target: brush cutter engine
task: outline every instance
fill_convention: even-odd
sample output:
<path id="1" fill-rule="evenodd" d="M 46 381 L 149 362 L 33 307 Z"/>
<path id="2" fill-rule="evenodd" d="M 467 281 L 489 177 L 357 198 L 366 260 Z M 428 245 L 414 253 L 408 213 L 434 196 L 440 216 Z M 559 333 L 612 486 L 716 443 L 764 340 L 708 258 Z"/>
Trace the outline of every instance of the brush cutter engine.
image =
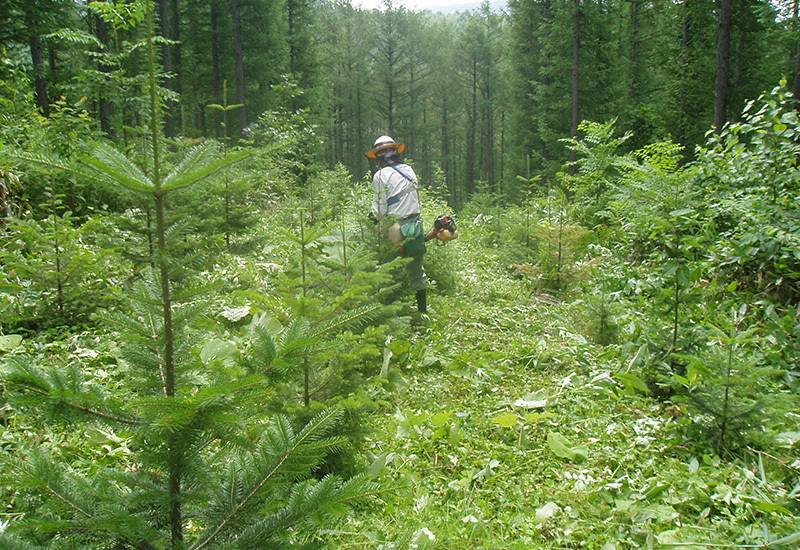
<path id="1" fill-rule="evenodd" d="M 426 241 L 428 240 L 437 239 L 442 242 L 448 242 L 458 237 L 455 221 L 447 215 L 441 215 L 434 221 L 434 227 L 426 236 Z"/>

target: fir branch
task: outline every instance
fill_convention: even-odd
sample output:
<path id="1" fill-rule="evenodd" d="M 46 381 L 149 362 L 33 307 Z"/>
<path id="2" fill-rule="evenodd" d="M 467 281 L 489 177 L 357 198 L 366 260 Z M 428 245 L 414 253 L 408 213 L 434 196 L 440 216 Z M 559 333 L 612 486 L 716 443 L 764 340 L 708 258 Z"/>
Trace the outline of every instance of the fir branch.
<path id="1" fill-rule="evenodd" d="M 51 169 L 58 171 L 64 171 L 74 173 L 76 172 L 72 166 L 66 163 L 56 156 L 43 153 L 24 153 L 20 154 L 11 152 L 7 150 L 3 150 L 3 154 L 13 159 L 34 165 L 40 168 Z"/>
<path id="2" fill-rule="evenodd" d="M 252 154 L 250 151 L 244 150 L 232 154 L 191 173 L 186 174 L 168 182 L 164 182 L 162 186 L 163 191 L 170 191 L 180 189 L 194 184 L 226 168 L 231 165 L 248 157 Z"/>
<path id="3" fill-rule="evenodd" d="M 86 518 L 92 519 L 93 515 L 84 509 L 71 499 L 63 487 L 59 487 L 57 482 L 60 476 L 61 472 L 55 469 L 54 466 L 43 453 L 34 453 L 30 462 L 16 459 L 12 457 L 8 453 L 3 451 L 0 455 L 0 461 L 19 476 L 8 478 L 4 482 L 20 486 L 29 485 L 43 490 Z M 53 480 L 50 474 L 54 469 L 56 473 L 57 478 Z M 23 482 L 26 478 L 30 483 Z"/>
<path id="4" fill-rule="evenodd" d="M 196 544 L 191 547 L 192 550 L 201 550 L 209 545 L 237 520 L 239 516 L 274 478 L 282 473 L 297 474 L 293 471 L 285 472 L 286 465 L 291 463 L 295 454 L 308 451 L 308 446 L 318 451 L 324 448 L 322 439 L 339 419 L 342 413 L 341 409 L 330 409 L 315 417 L 296 437 L 293 433 L 287 419 L 281 416 L 273 422 L 272 429 L 267 432 L 268 437 L 257 456 L 261 458 L 264 465 L 271 464 L 254 485 L 240 495 L 233 495 L 233 505 L 218 524 L 202 535 Z M 229 470 L 232 477 L 230 488 L 237 487 L 235 467 Z"/>
<path id="5" fill-rule="evenodd" d="M 80 162 L 89 168 L 101 181 L 115 183 L 134 191 L 151 193 L 154 188 L 153 182 L 128 158 L 118 150 L 108 145 L 100 143 L 94 148 L 92 157 L 85 155 L 80 158 Z"/>
<path id="6" fill-rule="evenodd" d="M 372 322 L 378 318 L 385 306 L 378 304 L 374 304 L 359 308 L 338 316 L 316 328 L 312 333 L 312 337 L 319 337 L 338 331 L 344 330 Z"/>
<path id="7" fill-rule="evenodd" d="M 190 149 L 184 156 L 178 165 L 164 178 L 162 183 L 165 185 L 185 175 L 191 171 L 197 171 L 197 169 L 206 167 L 214 162 L 219 151 L 218 144 L 214 141 L 208 140 Z"/>
<path id="8" fill-rule="evenodd" d="M 21 394 L 11 396 L 11 400 L 15 399 L 26 405 L 48 405 L 54 408 L 61 406 L 100 419 L 127 425 L 140 425 L 139 420 L 114 413 L 112 407 L 102 411 L 102 407 L 91 406 L 94 401 L 103 406 L 109 402 L 100 397 L 99 387 L 88 387 L 80 368 L 72 368 L 63 373 L 55 368 L 45 371 L 37 368 L 25 357 L 13 357 L 0 369 L 0 380 L 8 388 L 16 388 Z M 25 394 L 33 394 L 33 399 L 25 399 Z"/>

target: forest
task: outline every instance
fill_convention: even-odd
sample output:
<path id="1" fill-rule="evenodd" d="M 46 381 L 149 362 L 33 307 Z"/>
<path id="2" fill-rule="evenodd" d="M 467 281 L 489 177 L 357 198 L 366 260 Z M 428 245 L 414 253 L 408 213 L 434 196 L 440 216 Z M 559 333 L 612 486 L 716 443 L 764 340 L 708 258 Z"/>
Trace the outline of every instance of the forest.
<path id="1" fill-rule="evenodd" d="M 0 548 L 11 550 L 199 550 L 204 549 L 463 550 L 792 549 L 800 547 L 800 121 L 800 11 L 797 0 L 511 0 L 500 10 L 487 2 L 452 14 L 410 9 L 395 0 L 369 10 L 345 0 L 0 0 Z M 418 311 L 405 273 L 410 260 L 395 252 L 382 225 L 369 220 L 376 163 L 364 155 L 383 134 L 396 138 L 417 175 L 425 229 L 442 213 L 456 220 L 459 238 L 426 244 L 428 312 Z"/>

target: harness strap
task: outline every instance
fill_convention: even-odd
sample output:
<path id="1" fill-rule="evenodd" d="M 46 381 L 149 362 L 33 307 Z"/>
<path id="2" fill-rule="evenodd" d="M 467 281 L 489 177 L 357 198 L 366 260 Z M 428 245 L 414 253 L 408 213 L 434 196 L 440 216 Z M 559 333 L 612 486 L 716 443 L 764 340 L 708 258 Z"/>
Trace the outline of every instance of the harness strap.
<path id="1" fill-rule="evenodd" d="M 400 174 L 407 180 L 412 184 L 408 185 L 402 190 L 391 197 L 387 198 L 386 203 L 388 207 L 400 201 L 404 196 L 413 191 L 416 190 L 415 182 L 410 176 L 393 165 L 390 165 L 390 167 Z"/>

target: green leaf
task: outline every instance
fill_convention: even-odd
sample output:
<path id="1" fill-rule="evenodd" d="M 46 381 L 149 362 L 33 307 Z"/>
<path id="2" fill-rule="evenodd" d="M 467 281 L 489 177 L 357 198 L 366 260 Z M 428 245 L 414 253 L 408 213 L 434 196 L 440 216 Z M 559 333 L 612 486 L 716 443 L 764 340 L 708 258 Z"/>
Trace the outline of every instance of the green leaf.
<path id="1" fill-rule="evenodd" d="M 533 423 L 552 418 L 555 416 L 553 413 L 542 413 L 534 412 L 523 415 L 526 422 Z"/>
<path id="2" fill-rule="evenodd" d="M 23 287 L 14 284 L 4 283 L 0 283 L 0 293 L 10 294 L 15 293 L 21 291 Z"/>
<path id="3" fill-rule="evenodd" d="M 450 418 L 454 413 L 452 409 L 451 411 L 437 413 L 431 417 L 431 423 L 436 427 L 440 427 L 445 425 Z"/>
<path id="4" fill-rule="evenodd" d="M 800 541 L 800 532 L 797 532 L 790 535 L 774 541 L 768 544 L 768 548 L 795 548 L 798 541 Z"/>
<path id="5" fill-rule="evenodd" d="M 588 457 L 588 450 L 584 447 L 574 447 L 564 436 L 557 432 L 549 432 L 547 436 L 548 445 L 551 450 L 556 456 L 576 462 L 585 462 Z"/>
<path id="6" fill-rule="evenodd" d="M 205 344 L 201 350 L 200 357 L 203 362 L 208 362 L 214 360 L 219 360 L 223 361 L 232 357 L 238 353 L 236 345 L 230 342 L 216 339 Z"/>
<path id="7" fill-rule="evenodd" d="M 690 208 L 684 208 L 682 209 L 678 209 L 671 212 L 670 211 L 670 216 L 674 217 L 678 217 L 683 216 L 692 212 L 693 210 Z"/>
<path id="8" fill-rule="evenodd" d="M 0 350 L 6 351 L 10 351 L 19 347 L 23 341 L 23 337 L 20 335 L 0 335 Z"/>
<path id="9" fill-rule="evenodd" d="M 399 356 L 407 352 L 410 348 L 410 344 L 407 340 L 403 340 L 397 339 L 390 342 L 385 345 L 392 353 Z"/>
<path id="10" fill-rule="evenodd" d="M 756 507 L 761 511 L 767 513 L 774 513 L 776 512 L 784 514 L 791 514 L 792 512 L 784 506 L 778 504 L 762 501 L 756 502 Z"/>
<path id="11" fill-rule="evenodd" d="M 510 428 L 517 424 L 518 419 L 517 415 L 512 413 L 507 413 L 505 414 L 499 415 L 493 418 L 492 422 L 499 425 L 504 428 Z"/>
<path id="12" fill-rule="evenodd" d="M 650 391 L 645 381 L 637 375 L 630 373 L 617 373 L 616 377 L 620 380 L 627 390 L 635 390 L 648 395 Z"/>

